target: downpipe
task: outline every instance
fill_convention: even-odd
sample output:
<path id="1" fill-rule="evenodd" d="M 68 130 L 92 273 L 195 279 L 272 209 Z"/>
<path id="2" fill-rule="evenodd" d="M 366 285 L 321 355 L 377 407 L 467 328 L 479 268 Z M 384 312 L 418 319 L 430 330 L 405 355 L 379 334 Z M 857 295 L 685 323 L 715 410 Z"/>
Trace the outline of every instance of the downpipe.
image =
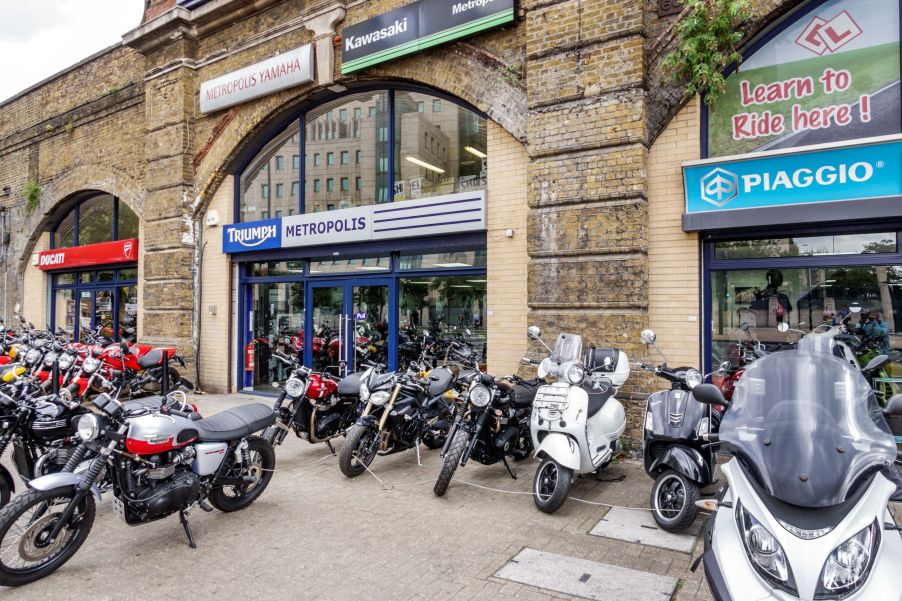
<path id="1" fill-rule="evenodd" d="M 202 278 L 203 256 L 206 245 L 203 238 L 200 215 L 200 211 L 196 209 L 193 221 L 194 233 L 194 250 L 193 265 L 194 307 L 192 323 L 192 328 L 195 364 L 195 370 L 196 392 L 201 393 L 203 389 L 200 374 L 201 328 L 202 293 Z"/>

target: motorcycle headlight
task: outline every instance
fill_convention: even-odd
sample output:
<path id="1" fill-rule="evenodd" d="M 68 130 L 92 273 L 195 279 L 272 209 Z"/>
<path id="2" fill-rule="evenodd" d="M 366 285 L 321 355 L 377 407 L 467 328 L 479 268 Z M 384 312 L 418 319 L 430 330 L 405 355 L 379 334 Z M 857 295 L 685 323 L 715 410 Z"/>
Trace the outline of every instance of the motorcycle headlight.
<path id="1" fill-rule="evenodd" d="M 287 380 L 284 387 L 287 394 L 294 398 L 299 398 L 305 393 L 305 385 L 302 379 L 292 377 Z"/>
<path id="2" fill-rule="evenodd" d="M 585 370 L 583 366 L 578 363 L 572 363 L 567 366 L 564 372 L 565 377 L 568 382 L 573 385 L 578 385 L 582 383 L 585 377 Z"/>
<path id="3" fill-rule="evenodd" d="M 369 398 L 369 402 L 378 407 L 384 405 L 388 400 L 390 395 L 388 391 L 376 391 L 371 394 Z"/>
<path id="4" fill-rule="evenodd" d="M 77 432 L 79 437 L 86 442 L 93 440 L 100 434 L 100 420 L 99 416 L 92 414 L 87 414 L 80 417 L 77 426 Z"/>
<path id="5" fill-rule="evenodd" d="M 28 350 L 25 356 L 25 361 L 27 365 L 34 365 L 39 359 L 41 354 L 38 349 L 33 348 Z"/>
<path id="6" fill-rule="evenodd" d="M 684 376 L 687 386 L 691 389 L 700 384 L 703 383 L 703 375 L 696 369 L 693 368 L 686 371 Z"/>
<path id="7" fill-rule="evenodd" d="M 44 365 L 49 368 L 50 368 L 57 359 L 58 353 L 54 352 L 50 352 L 45 355 L 44 360 Z"/>
<path id="8" fill-rule="evenodd" d="M 481 385 L 477 385 L 472 388 L 469 393 L 469 401 L 475 406 L 481 408 L 487 406 L 491 399 L 491 393 L 487 387 Z"/>
<path id="9" fill-rule="evenodd" d="M 85 373 L 91 374 L 97 370 L 100 366 L 100 361 L 96 358 L 88 356 L 85 359 L 82 366 Z"/>
<path id="10" fill-rule="evenodd" d="M 370 391 L 367 384 L 365 380 L 361 381 L 360 390 L 360 397 L 362 401 L 368 401 L 370 397 Z"/>
<path id="11" fill-rule="evenodd" d="M 762 578 L 772 585 L 783 590 L 796 594 L 796 585 L 790 568 L 784 552 L 776 538 L 749 512 L 737 500 L 736 518 L 744 548 L 753 566 Z"/>
<path id="12" fill-rule="evenodd" d="M 880 531 L 879 526 L 876 521 L 836 547 L 829 556 L 822 571 L 815 599 L 835 599 L 844 597 L 856 590 L 866 579 L 868 573 L 873 563 L 879 541 Z"/>
<path id="13" fill-rule="evenodd" d="M 59 359 L 59 368 L 64 371 L 70 368 L 74 362 L 74 357 L 67 353 L 63 353 Z"/>

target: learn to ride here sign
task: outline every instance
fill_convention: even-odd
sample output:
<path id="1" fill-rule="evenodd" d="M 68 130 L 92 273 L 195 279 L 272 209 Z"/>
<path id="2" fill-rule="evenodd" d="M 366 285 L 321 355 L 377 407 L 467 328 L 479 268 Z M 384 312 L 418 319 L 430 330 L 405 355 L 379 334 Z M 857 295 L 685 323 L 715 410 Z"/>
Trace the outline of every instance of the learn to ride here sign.
<path id="1" fill-rule="evenodd" d="M 902 113 L 900 107 L 899 0 L 829 0 L 816 5 L 755 51 L 727 78 L 725 92 L 708 112 L 708 156 L 714 157 L 843 141 L 899 133 L 902 129 Z"/>

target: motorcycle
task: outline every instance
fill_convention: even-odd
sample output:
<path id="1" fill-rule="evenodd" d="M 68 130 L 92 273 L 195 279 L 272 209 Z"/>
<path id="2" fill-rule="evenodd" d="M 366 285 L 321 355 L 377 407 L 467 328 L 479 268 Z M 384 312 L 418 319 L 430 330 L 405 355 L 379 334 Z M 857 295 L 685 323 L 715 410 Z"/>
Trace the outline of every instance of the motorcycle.
<path id="1" fill-rule="evenodd" d="M 190 413 L 170 408 L 128 407 L 104 392 L 92 401 L 98 412 L 86 414 L 78 419 L 78 435 L 82 442 L 76 452 L 84 457 L 89 451 L 95 455 L 86 466 L 37 478 L 28 483 L 29 489 L 0 510 L 0 545 L 15 552 L 0 556 L 0 586 L 20 586 L 47 576 L 66 563 L 78 551 L 93 527 L 96 501 L 102 500 L 98 484 L 107 472 L 112 485 L 114 510 L 129 526 L 154 521 L 178 512 L 190 546 L 196 548 L 186 513 L 193 505 L 212 512 L 208 502 L 225 513 L 247 508 L 268 486 L 276 461 L 271 445 L 255 434 L 275 421 L 271 408 L 262 404 L 243 405 L 197 421 Z"/>
<path id="2" fill-rule="evenodd" d="M 902 537 L 887 504 L 892 500 L 902 500 L 902 488 L 895 468 L 896 448 L 884 415 L 902 415 L 902 396 L 893 397 L 884 413 L 876 402 L 876 395 L 860 371 L 833 354 L 834 344 L 829 337 L 813 334 L 801 339 L 796 350 L 769 355 L 751 365 L 737 387 L 733 400 L 727 402 L 716 387 L 702 383 L 692 391 L 699 403 L 728 405 L 718 435 L 708 435 L 730 458 L 721 468 L 728 482 L 717 499 L 699 502 L 715 513 L 708 521 L 702 564 L 715 599 L 789 600 L 794 599 L 902 599 L 898 578 L 902 557 Z M 888 359 L 882 355 L 866 366 L 871 371 Z"/>
<path id="3" fill-rule="evenodd" d="M 541 379 L 550 376 L 557 378 L 557 382 L 539 387 L 534 400 L 531 418 L 531 435 L 536 457 L 542 459 L 533 482 L 533 499 L 539 509 L 547 513 L 555 512 L 566 501 L 575 474 L 597 473 L 606 468 L 620 448 L 620 438 L 626 427 L 626 416 L 622 404 L 614 398 L 617 389 L 627 380 L 630 370 L 626 354 L 614 348 L 591 348 L 583 355 L 583 340 L 578 334 L 560 333 L 553 350 L 545 343 L 537 326 L 528 328 L 528 337 L 541 343 L 551 354 L 539 364 L 538 375 Z M 524 358 L 522 364 L 535 364 L 530 359 Z"/>
<path id="4" fill-rule="evenodd" d="M 693 389 L 704 381 L 703 374 L 695 368 L 685 367 L 669 368 L 665 357 L 655 345 L 656 336 L 650 329 L 641 332 L 641 342 L 654 347 L 665 359 L 659 367 L 640 363 L 639 367 L 672 383 L 670 389 L 656 392 L 649 396 L 646 402 L 643 435 L 643 453 L 645 472 L 655 480 L 650 495 L 650 505 L 654 519 L 661 528 L 673 532 L 681 532 L 693 524 L 698 514 L 698 507 L 694 504 L 700 497 L 700 489 L 711 485 L 715 480 L 716 450 L 708 443 L 707 435 L 718 431 L 723 407 L 718 408 L 697 402 L 693 395 Z M 722 373 L 732 368 L 729 360 L 719 366 Z"/>

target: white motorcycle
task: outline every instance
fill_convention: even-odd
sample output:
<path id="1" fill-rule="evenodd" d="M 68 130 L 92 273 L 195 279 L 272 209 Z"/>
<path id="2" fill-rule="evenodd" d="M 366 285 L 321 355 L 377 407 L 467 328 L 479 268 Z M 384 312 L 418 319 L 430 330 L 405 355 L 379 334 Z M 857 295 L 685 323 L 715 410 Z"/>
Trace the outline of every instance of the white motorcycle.
<path id="1" fill-rule="evenodd" d="M 774 601 L 840 599 L 902 601 L 899 571 L 902 561 L 902 537 L 889 507 L 890 500 L 900 500 L 899 474 L 895 471 L 896 445 L 883 416 L 902 414 L 902 394 L 891 399 L 884 414 L 877 405 L 874 393 L 861 373 L 833 353 L 833 341 L 827 336 L 813 334 L 801 339 L 796 350 L 770 354 L 751 364 L 738 384 L 731 402 L 725 402 L 718 388 L 707 384 L 697 385 L 692 394 L 701 402 L 728 406 L 717 435 L 709 435 L 732 458 L 721 467 L 728 484 L 716 500 L 698 501 L 699 506 L 717 511 L 708 521 L 703 562 L 708 583 L 716 600 L 756 599 Z M 887 361 L 886 356 L 874 357 L 865 371 Z"/>
<path id="2" fill-rule="evenodd" d="M 539 364 L 538 373 L 539 378 L 553 377 L 556 382 L 539 388 L 534 399 L 530 427 L 536 457 L 542 460 L 536 472 L 533 485 L 533 498 L 537 507 L 548 514 L 555 511 L 566 501 L 575 474 L 595 473 L 608 466 L 620 447 L 620 437 L 627 426 L 623 405 L 613 397 L 617 390 L 628 378 L 630 369 L 626 354 L 614 348 L 591 348 L 583 355 L 583 340 L 578 334 L 560 333 L 553 350 L 540 337 L 540 329 L 532 325 L 528 330 L 529 338 L 539 341 L 552 354 Z M 521 363 L 536 364 L 525 357 Z"/>

